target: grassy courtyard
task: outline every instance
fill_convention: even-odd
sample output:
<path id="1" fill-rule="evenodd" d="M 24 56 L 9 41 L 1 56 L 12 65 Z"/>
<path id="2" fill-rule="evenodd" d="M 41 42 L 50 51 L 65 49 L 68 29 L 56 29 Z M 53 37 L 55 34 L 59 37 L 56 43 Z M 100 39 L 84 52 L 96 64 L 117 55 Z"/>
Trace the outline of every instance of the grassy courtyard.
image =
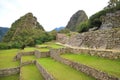
<path id="1" fill-rule="evenodd" d="M 0 69 L 3 68 L 10 68 L 19 66 L 19 61 L 14 61 L 14 56 L 17 54 L 18 50 L 19 49 L 11 49 L 7 50 L 0 50 Z"/>
<path id="2" fill-rule="evenodd" d="M 60 56 L 70 60 L 81 63 L 82 64 L 84 64 L 88 66 L 92 67 L 96 69 L 101 70 L 108 73 L 108 74 L 113 75 L 120 78 L 120 60 L 112 60 L 98 57 L 94 56 L 92 56 L 85 54 L 65 54 Z"/>
<path id="3" fill-rule="evenodd" d="M 81 72 L 79 72 L 72 68 L 64 64 L 58 62 L 50 58 L 42 58 L 38 59 L 38 62 L 51 74 L 57 79 L 55 80 L 93 80 L 95 79 L 86 75 Z"/>

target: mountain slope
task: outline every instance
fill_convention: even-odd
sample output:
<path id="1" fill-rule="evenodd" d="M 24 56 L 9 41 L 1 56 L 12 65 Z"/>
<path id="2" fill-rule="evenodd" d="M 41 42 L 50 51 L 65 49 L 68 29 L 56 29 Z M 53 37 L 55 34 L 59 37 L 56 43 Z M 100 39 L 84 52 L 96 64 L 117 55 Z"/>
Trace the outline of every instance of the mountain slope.
<path id="1" fill-rule="evenodd" d="M 1 41 L 3 37 L 9 29 L 9 28 L 4 27 L 0 27 L 0 41 Z"/>
<path id="2" fill-rule="evenodd" d="M 59 31 L 65 28 L 66 27 L 57 27 L 59 28 L 55 28 L 54 30 Z"/>
<path id="3" fill-rule="evenodd" d="M 34 43 L 34 40 L 39 37 L 39 36 L 43 31 L 44 33 L 44 31 L 43 27 L 38 23 L 40 22 L 38 22 L 36 17 L 34 17 L 32 13 L 27 13 L 27 14 L 21 17 L 19 18 L 21 19 L 19 19 L 14 22 L 9 30 L 3 39 L 3 42 L 11 42 L 22 45 L 26 45 L 32 42 Z"/>

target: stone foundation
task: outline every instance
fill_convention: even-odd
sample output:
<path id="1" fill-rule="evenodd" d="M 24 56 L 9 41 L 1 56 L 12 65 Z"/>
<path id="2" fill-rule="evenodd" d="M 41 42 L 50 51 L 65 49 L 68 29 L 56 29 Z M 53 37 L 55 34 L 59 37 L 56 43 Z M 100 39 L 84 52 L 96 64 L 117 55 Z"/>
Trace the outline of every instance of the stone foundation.
<path id="1" fill-rule="evenodd" d="M 17 68 L 13 68 L 1 69 L 0 72 L 0 77 L 3 76 L 8 76 L 14 74 L 20 73 L 20 67 L 15 67 Z"/>

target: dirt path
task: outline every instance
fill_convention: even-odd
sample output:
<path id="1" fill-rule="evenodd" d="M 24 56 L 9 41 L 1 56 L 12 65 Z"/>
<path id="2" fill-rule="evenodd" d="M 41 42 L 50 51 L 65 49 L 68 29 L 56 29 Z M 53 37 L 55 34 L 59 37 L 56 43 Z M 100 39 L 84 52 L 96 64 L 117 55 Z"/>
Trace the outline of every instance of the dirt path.
<path id="1" fill-rule="evenodd" d="M 80 47 L 72 46 L 67 44 L 63 44 L 58 42 L 55 43 L 66 47 L 77 49 L 86 49 L 91 50 L 104 51 L 109 51 L 116 52 L 120 52 L 120 50 L 116 50 L 104 49 L 99 49 L 87 48 Z"/>

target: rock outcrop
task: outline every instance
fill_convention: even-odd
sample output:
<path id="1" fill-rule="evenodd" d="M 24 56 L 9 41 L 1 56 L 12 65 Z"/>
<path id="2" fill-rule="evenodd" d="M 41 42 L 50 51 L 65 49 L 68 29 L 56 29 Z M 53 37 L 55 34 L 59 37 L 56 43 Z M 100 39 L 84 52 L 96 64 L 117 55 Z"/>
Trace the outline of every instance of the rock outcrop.
<path id="1" fill-rule="evenodd" d="M 101 29 L 108 29 L 115 28 L 119 27 L 120 29 L 120 10 L 118 11 L 117 11 L 113 13 L 108 13 L 104 16 L 101 16 L 102 24 L 100 28 Z"/>
<path id="2" fill-rule="evenodd" d="M 89 19 L 88 18 L 86 14 L 83 10 L 80 10 L 78 11 L 74 14 L 73 15 L 70 19 L 70 20 L 67 25 L 66 28 L 67 28 L 72 31 L 76 31 L 76 28 L 80 23 L 85 21 Z"/>
<path id="3" fill-rule="evenodd" d="M 85 48 L 89 48 L 100 49 L 113 49 L 120 50 L 120 28 L 114 28 L 116 29 L 104 30 L 100 30 L 88 32 L 75 35 L 71 37 L 67 43 L 68 44 L 74 46 Z"/>

